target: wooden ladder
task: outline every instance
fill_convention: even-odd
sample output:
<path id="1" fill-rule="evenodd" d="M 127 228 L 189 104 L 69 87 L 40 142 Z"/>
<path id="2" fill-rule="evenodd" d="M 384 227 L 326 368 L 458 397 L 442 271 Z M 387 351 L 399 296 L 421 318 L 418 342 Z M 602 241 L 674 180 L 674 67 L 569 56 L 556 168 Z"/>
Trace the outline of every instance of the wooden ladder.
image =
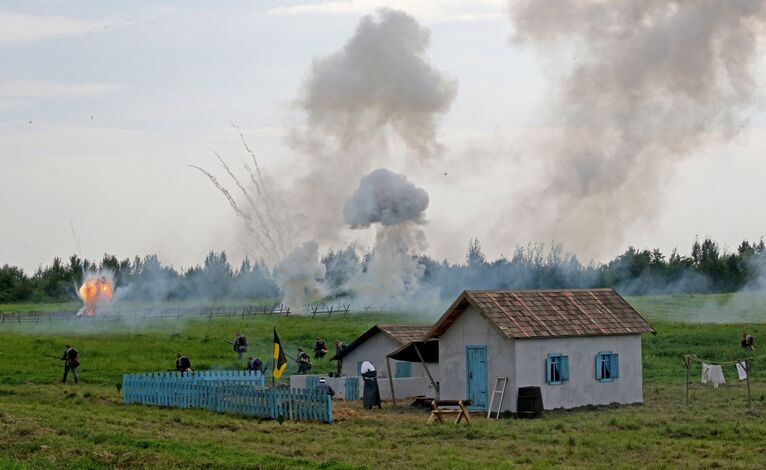
<path id="1" fill-rule="evenodd" d="M 490 402 L 487 414 L 487 419 L 491 418 L 491 415 L 496 396 L 499 394 L 499 401 L 497 407 L 495 419 L 498 419 L 500 414 L 504 397 L 505 390 L 507 386 L 508 381 L 508 377 L 497 377 L 495 385 Z"/>

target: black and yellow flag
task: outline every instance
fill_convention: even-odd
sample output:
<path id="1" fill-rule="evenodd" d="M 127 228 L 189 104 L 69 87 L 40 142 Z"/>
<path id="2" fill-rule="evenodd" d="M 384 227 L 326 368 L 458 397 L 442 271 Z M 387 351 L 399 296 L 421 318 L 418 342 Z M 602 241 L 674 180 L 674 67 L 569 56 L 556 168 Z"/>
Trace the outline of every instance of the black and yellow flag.
<path id="1" fill-rule="evenodd" d="M 287 360 L 275 328 L 274 329 L 274 337 L 273 354 L 273 358 L 275 361 L 272 374 L 274 379 L 279 379 L 283 373 L 286 368 L 287 364 Z"/>

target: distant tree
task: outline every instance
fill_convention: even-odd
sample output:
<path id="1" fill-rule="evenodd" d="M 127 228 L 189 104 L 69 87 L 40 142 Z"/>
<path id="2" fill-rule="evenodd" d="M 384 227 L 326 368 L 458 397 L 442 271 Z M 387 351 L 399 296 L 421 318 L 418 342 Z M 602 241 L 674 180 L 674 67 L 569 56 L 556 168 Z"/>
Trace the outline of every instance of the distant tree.
<path id="1" fill-rule="evenodd" d="M 466 262 L 469 267 L 480 266 L 486 264 L 486 258 L 482 251 L 480 243 L 478 238 L 474 238 L 469 241 L 468 249 L 466 255 Z"/>
<path id="2" fill-rule="evenodd" d="M 5 264 L 0 269 L 0 303 L 9 303 L 30 300 L 33 292 L 31 282 L 22 270 L 16 267 Z"/>

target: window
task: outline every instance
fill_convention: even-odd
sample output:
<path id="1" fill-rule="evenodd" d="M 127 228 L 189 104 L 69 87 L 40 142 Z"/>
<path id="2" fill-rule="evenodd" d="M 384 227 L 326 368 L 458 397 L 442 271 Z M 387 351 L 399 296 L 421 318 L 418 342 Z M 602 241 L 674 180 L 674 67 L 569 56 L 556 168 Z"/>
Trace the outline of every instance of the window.
<path id="1" fill-rule="evenodd" d="M 601 352 L 595 356 L 595 379 L 603 382 L 609 382 L 619 377 L 619 362 L 618 355 L 610 352 Z"/>
<path id="2" fill-rule="evenodd" d="M 549 354 L 546 360 L 546 382 L 549 384 L 561 384 L 569 379 L 568 357 L 560 354 Z"/>
<path id="3" fill-rule="evenodd" d="M 407 362 L 396 362 L 395 378 L 406 378 L 411 377 L 411 363 Z"/>

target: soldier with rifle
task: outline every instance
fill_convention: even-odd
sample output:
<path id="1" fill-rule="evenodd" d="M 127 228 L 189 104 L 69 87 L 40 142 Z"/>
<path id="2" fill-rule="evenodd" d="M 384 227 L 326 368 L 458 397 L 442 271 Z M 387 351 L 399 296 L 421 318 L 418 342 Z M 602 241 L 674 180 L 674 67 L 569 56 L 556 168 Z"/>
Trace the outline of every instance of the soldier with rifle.
<path id="1" fill-rule="evenodd" d="M 302 347 L 298 347 L 298 354 L 296 360 L 298 367 L 297 373 L 302 375 L 308 373 L 312 366 L 310 356 L 306 353 Z"/>
<path id="2" fill-rule="evenodd" d="M 244 353 L 248 351 L 248 347 L 249 345 L 247 341 L 246 337 L 238 332 L 235 336 L 235 340 L 233 342 L 227 341 L 228 343 L 232 345 L 234 350 L 237 354 L 238 359 L 242 359 Z"/>
<path id="3" fill-rule="evenodd" d="M 64 354 L 60 359 L 64 361 L 64 374 L 62 379 L 62 383 L 66 383 L 69 372 L 71 372 L 74 379 L 75 384 L 79 384 L 79 379 L 77 369 L 80 365 L 79 354 L 75 348 L 68 344 L 66 344 Z"/>

